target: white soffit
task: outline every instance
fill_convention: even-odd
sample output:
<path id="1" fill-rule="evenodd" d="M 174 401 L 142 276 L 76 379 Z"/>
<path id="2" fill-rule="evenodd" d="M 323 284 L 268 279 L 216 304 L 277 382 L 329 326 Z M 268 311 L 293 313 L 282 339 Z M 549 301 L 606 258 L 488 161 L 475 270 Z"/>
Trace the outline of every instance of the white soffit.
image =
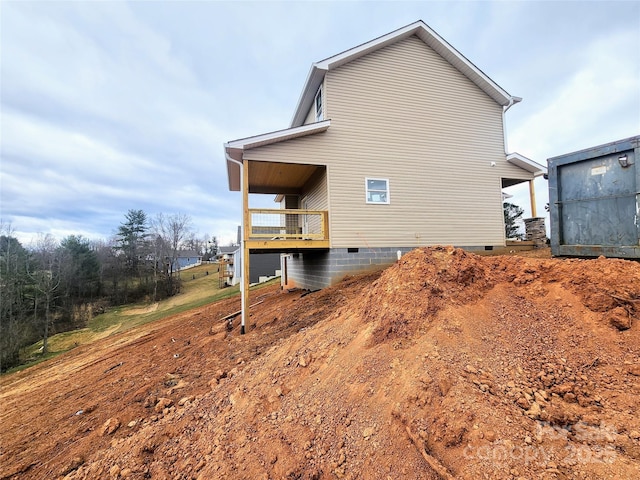
<path id="1" fill-rule="evenodd" d="M 298 127 L 271 132 L 228 142 L 224 144 L 225 153 L 227 157 L 227 170 L 229 186 L 230 191 L 240 191 L 240 165 L 228 159 L 230 158 L 239 162 L 243 161 L 242 156 L 243 152 L 250 149 L 273 144 L 318 133 L 326 131 L 330 125 L 330 120 L 305 125 Z"/>
<path id="2" fill-rule="evenodd" d="M 529 172 L 534 174 L 536 177 L 547 173 L 547 168 L 544 166 L 524 156 L 515 152 L 507 155 L 506 159 L 510 163 Z"/>

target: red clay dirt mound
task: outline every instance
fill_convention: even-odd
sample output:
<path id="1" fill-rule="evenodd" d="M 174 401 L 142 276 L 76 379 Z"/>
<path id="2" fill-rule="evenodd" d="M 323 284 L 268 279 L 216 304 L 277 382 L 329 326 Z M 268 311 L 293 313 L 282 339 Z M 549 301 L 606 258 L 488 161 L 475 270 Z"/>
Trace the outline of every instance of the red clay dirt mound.
<path id="1" fill-rule="evenodd" d="M 461 305 L 478 299 L 490 288 L 495 285 L 495 279 L 487 271 L 484 259 L 462 250 L 451 247 L 433 247 L 426 249 L 417 249 L 404 256 L 392 267 L 386 270 L 372 286 L 365 299 L 363 313 L 364 320 L 378 322 L 372 340 L 376 343 L 392 338 L 413 336 L 417 328 L 429 320 L 446 305 Z"/>
<path id="2" fill-rule="evenodd" d="M 636 412 L 640 389 L 640 335 L 637 321 L 640 296 L 640 263 L 618 260 L 570 260 L 477 256 L 445 246 L 412 251 L 379 276 L 353 277 L 332 288 L 309 295 L 270 292 L 252 312 L 247 335 L 226 331 L 222 316 L 235 307 L 228 302 L 194 311 L 155 326 L 136 342 L 123 337 L 93 344 L 93 352 L 79 352 L 3 383 L 2 442 L 0 478 L 307 479 L 359 478 L 366 479 L 565 479 L 640 478 L 640 420 Z M 92 405 L 91 412 L 74 415 L 79 405 Z M 103 364 L 94 355 L 108 359 Z"/>
<path id="3" fill-rule="evenodd" d="M 595 261 L 574 259 L 561 261 L 541 262 L 523 258 L 502 256 L 490 257 L 477 256 L 461 249 L 441 246 L 414 250 L 382 274 L 366 295 L 362 313 L 365 320 L 378 322 L 372 339 L 375 343 L 399 337 L 411 336 L 445 306 L 465 305 L 480 298 L 498 283 L 511 283 L 522 286 L 534 283 L 528 293 L 538 296 L 548 293 L 548 288 L 543 284 L 560 282 L 563 287 L 580 296 L 582 303 L 592 311 L 601 312 L 615 311 L 611 314 L 619 320 L 625 316 L 630 319 L 638 314 L 640 307 L 640 271 L 637 263 L 602 257 Z"/>

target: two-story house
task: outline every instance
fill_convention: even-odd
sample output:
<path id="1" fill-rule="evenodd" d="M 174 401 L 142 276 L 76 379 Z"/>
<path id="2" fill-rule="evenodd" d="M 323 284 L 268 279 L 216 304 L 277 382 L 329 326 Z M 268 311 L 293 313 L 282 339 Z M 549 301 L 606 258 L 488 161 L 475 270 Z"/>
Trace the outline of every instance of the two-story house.
<path id="1" fill-rule="evenodd" d="M 323 288 L 350 274 L 394 263 L 398 255 L 419 246 L 444 244 L 471 249 L 487 249 L 505 245 L 502 188 L 528 181 L 533 200 L 533 179 L 547 169 L 520 155 L 506 153 L 504 117 L 507 110 L 522 99 L 509 94 L 423 22 L 419 21 L 312 65 L 289 128 L 232 141 L 224 144 L 230 190 L 243 192 L 243 245 L 246 252 L 282 252 L 283 283 L 309 289 Z M 248 209 L 248 193 L 274 194 L 279 209 Z"/>

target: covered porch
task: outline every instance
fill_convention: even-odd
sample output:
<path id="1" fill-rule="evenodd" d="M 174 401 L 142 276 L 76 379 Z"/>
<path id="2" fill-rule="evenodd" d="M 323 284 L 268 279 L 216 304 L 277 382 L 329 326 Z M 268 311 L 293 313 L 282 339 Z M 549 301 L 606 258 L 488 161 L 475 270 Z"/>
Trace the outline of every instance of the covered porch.
<path id="1" fill-rule="evenodd" d="M 233 141 L 225 144 L 225 152 L 229 185 L 230 191 L 240 191 L 242 198 L 242 309 L 241 333 L 244 333 L 249 307 L 248 293 L 249 265 L 249 253 L 283 253 L 330 249 L 329 211 L 308 208 L 301 199 L 313 184 L 321 180 L 326 181 L 327 170 L 326 165 L 308 162 L 302 157 L 299 162 L 288 159 L 262 160 L 250 157 L 253 149 L 325 132 L 330 126 L 329 120 L 312 124 Z M 249 194 L 262 194 L 273 195 L 284 208 L 249 208 Z"/>
<path id="2" fill-rule="evenodd" d="M 531 178 L 513 178 L 505 177 L 501 178 L 501 188 L 503 189 L 519 185 L 526 183 L 528 187 L 529 204 L 532 218 L 524 219 L 525 227 L 526 241 L 512 242 L 506 239 L 506 245 L 509 250 L 525 248 L 532 249 L 538 246 L 541 240 L 538 237 L 546 238 L 544 223 L 544 217 L 539 217 L 536 203 L 535 184 L 536 178 L 547 175 L 547 168 L 544 166 L 524 156 L 517 153 L 511 153 L 506 156 L 508 162 L 531 174 Z M 503 191 L 503 202 L 505 194 Z"/>
<path id="3" fill-rule="evenodd" d="M 230 191 L 240 191 L 243 199 L 243 240 L 247 242 L 247 248 L 253 250 L 288 251 L 304 249 L 316 249 L 329 248 L 329 232 L 328 211 L 307 208 L 298 201 L 292 202 L 291 198 L 301 198 L 310 185 L 321 178 L 326 178 L 326 166 L 321 164 L 307 163 L 302 158 L 300 162 L 255 160 L 251 158 L 251 149 L 288 141 L 325 132 L 329 128 L 330 120 L 317 123 L 242 139 L 225 144 L 229 185 Z M 271 194 L 286 208 L 272 209 L 253 209 L 249 207 L 249 194 Z"/>
<path id="4" fill-rule="evenodd" d="M 508 162 L 532 174 L 533 178 L 526 179 L 518 178 L 501 178 L 502 183 L 501 187 L 506 188 L 528 182 L 529 196 L 532 217 L 537 217 L 536 199 L 534 183 L 535 178 L 547 174 L 547 169 L 545 166 L 541 165 L 526 157 L 517 153 L 511 153 L 506 156 Z"/>

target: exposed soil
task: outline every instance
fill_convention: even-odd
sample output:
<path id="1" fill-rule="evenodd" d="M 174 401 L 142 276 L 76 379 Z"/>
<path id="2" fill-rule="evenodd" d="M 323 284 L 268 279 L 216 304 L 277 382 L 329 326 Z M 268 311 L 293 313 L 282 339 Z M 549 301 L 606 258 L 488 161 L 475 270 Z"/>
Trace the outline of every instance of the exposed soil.
<path id="1" fill-rule="evenodd" d="M 85 345 L 49 362 L 1 378 L 0 478 L 258 479 L 449 479 L 567 479 L 640 478 L 640 418 L 636 409 L 640 395 L 640 262 L 600 258 L 593 260 L 529 258 L 518 256 L 483 257 L 445 246 L 414 250 L 382 273 L 349 278 L 334 287 L 306 295 L 270 287 L 251 295 L 254 306 L 246 335 L 240 336 L 237 318 L 231 329 L 222 318 L 239 308 L 239 299 L 229 299 Z"/>

